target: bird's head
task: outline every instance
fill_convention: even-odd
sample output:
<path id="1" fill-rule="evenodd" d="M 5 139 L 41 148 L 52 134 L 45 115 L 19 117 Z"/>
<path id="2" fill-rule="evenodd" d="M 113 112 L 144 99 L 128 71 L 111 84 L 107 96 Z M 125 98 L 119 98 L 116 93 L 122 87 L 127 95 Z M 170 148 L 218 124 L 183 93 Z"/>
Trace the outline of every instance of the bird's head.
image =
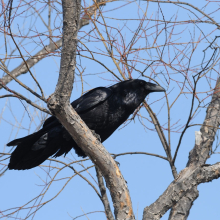
<path id="1" fill-rule="evenodd" d="M 133 80 L 129 80 L 121 82 L 110 87 L 118 94 L 120 94 L 121 102 L 125 104 L 128 108 L 132 108 L 132 109 L 136 108 L 143 102 L 145 98 L 149 93 L 156 92 L 165 92 L 165 89 L 162 87 L 156 84 L 144 81 L 145 80 L 135 79 L 131 79 Z"/>
<path id="2" fill-rule="evenodd" d="M 129 91 L 134 91 L 132 92 L 139 91 L 140 91 L 147 95 L 148 94 L 152 92 L 165 92 L 165 89 L 162 87 L 156 84 L 144 81 L 145 80 L 135 79 L 130 79 L 132 80 L 127 80 L 116 84 L 110 87 L 114 90 L 118 92 L 124 91 L 122 92 L 127 93 L 129 93 Z"/>

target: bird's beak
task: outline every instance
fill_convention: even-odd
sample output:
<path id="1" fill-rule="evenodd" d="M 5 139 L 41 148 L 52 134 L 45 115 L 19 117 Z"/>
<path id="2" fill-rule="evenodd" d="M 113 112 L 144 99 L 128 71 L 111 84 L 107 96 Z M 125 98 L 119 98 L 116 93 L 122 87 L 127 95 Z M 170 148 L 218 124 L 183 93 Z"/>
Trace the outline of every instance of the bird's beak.
<path id="1" fill-rule="evenodd" d="M 162 87 L 156 84 L 151 83 L 146 85 L 146 89 L 150 91 L 151 92 L 165 92 L 166 90 Z"/>

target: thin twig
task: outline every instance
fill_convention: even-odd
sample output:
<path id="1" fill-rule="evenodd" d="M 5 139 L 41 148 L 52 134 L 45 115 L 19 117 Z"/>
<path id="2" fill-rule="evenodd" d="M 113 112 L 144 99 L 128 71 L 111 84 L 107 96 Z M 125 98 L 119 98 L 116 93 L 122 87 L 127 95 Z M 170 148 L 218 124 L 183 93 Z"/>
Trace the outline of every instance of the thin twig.
<path id="1" fill-rule="evenodd" d="M 136 154 L 154 156 L 165 160 L 169 161 L 166 157 L 159 155 L 151 153 L 143 152 L 127 152 L 123 153 L 117 154 L 112 154 L 114 159 L 119 156 L 127 155 L 131 154 L 130 155 Z"/>
<path id="2" fill-rule="evenodd" d="M 1 79 L 0 80 L 0 86 L 1 86 L 6 90 L 16 95 L 17 97 L 17 98 L 25 100 L 27 103 L 44 112 L 51 115 L 51 112 L 50 111 L 46 109 L 41 107 L 38 105 L 34 103 L 29 99 L 17 92 L 8 88 L 8 87 L 4 85 Z"/>
<path id="3" fill-rule="evenodd" d="M 150 116 L 157 131 L 159 137 L 161 141 L 163 147 L 166 153 L 167 157 L 168 160 L 172 171 L 172 173 L 175 179 L 177 177 L 177 173 L 176 168 L 172 162 L 172 158 L 171 153 L 169 149 L 168 144 L 166 140 L 165 136 L 161 128 L 159 121 L 158 122 L 157 118 L 153 112 L 149 105 L 147 105 L 146 101 L 144 101 L 144 105 Z"/>

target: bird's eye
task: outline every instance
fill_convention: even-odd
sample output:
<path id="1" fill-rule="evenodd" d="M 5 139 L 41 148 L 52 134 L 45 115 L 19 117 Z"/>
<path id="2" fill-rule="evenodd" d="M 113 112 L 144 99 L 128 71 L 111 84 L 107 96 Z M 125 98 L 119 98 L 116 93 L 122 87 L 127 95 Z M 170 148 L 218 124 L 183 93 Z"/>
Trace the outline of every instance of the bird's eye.
<path id="1" fill-rule="evenodd" d="M 140 85 L 143 86 L 144 84 L 144 82 L 142 81 L 140 81 Z"/>

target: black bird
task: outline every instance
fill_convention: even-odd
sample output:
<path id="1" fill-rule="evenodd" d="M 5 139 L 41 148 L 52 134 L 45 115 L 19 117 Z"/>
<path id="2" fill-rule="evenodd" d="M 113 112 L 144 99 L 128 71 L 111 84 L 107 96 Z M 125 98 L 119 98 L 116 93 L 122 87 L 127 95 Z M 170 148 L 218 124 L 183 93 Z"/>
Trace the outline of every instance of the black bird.
<path id="1" fill-rule="evenodd" d="M 100 136 L 101 142 L 104 142 L 121 124 L 125 122 L 128 118 L 143 101 L 148 94 L 152 92 L 164 92 L 165 90 L 161 87 L 155 84 L 143 81 L 145 80 L 134 79 L 121 82 L 107 88 L 103 87 L 98 87 L 88 92 L 76 100 L 72 102 L 72 106 L 91 130 Z M 86 157 L 85 153 L 80 148 L 61 124 L 53 115 L 44 122 L 42 129 L 28 136 L 14 140 L 8 143 L 7 146 L 17 146 L 15 150 L 12 152 L 8 168 L 11 169 L 21 170 L 30 169 L 39 165 L 45 161 L 48 157 L 52 156 L 57 157 L 68 153 L 73 147 L 77 155 L 82 157 Z"/>

